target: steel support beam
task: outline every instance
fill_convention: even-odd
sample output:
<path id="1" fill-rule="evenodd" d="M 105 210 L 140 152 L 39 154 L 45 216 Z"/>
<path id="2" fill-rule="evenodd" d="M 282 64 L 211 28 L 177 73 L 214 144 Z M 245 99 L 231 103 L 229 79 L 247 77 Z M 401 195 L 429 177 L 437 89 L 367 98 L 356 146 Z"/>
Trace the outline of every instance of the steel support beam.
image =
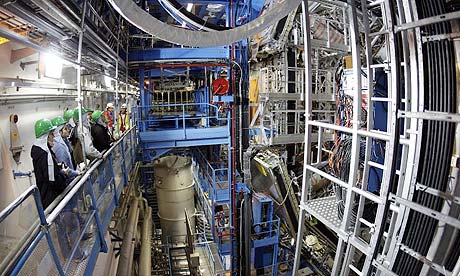
<path id="1" fill-rule="evenodd" d="M 207 48 L 154 48 L 150 49 L 142 50 L 131 51 L 128 56 L 130 63 L 143 62 L 151 61 L 150 62 L 165 60 L 189 60 L 212 59 L 229 59 L 229 51 L 227 47 L 209 47 Z"/>
<path id="2" fill-rule="evenodd" d="M 308 10 L 309 4 L 308 0 L 303 0 L 301 5 L 302 9 L 302 27 L 304 35 L 304 63 L 305 83 L 304 81 L 305 89 L 305 132 L 304 140 L 305 144 L 304 149 L 304 162 L 301 197 L 300 205 L 304 204 L 308 199 L 309 195 L 308 194 L 310 184 L 309 181 L 310 181 L 307 167 L 305 165 L 311 163 L 311 134 L 312 128 L 309 122 L 311 120 L 312 112 L 311 113 L 312 107 L 312 62 L 311 57 L 312 49 L 310 31 L 310 19 Z M 299 269 L 303 244 L 303 237 L 305 229 L 304 221 L 306 213 L 303 207 L 301 208 L 299 214 L 298 233 L 297 231 L 295 254 L 293 269 L 293 275 L 297 274 Z"/>

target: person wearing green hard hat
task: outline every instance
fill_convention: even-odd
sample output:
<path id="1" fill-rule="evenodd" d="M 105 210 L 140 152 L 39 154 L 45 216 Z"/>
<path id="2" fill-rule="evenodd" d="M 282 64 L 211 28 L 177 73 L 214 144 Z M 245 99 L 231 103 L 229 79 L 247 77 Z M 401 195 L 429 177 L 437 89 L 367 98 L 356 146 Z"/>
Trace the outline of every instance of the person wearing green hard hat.
<path id="1" fill-rule="evenodd" d="M 55 156 L 51 149 L 54 144 L 54 131 L 56 128 L 49 119 L 41 119 L 36 122 L 34 127 L 36 140 L 34 142 L 31 150 L 31 154 L 35 177 L 37 186 L 40 192 L 42 202 L 44 208 L 48 207 L 64 190 L 66 186 L 66 176 L 68 175 L 69 171 L 59 166 Z"/>
<path id="2" fill-rule="evenodd" d="M 64 118 L 59 116 L 52 119 L 51 121 L 54 127 L 57 127 L 54 131 L 54 144 L 52 148 L 58 162 L 63 164 L 70 169 L 71 174 L 69 180 L 80 174 L 74 169 L 74 165 L 72 161 L 72 156 L 69 149 L 69 145 L 63 140 L 68 138 L 69 132 L 67 129 L 66 122 Z"/>
<path id="3" fill-rule="evenodd" d="M 56 224 L 58 231 L 58 240 L 62 251 L 66 258 L 70 257 L 70 253 L 72 252 L 72 246 L 79 237 L 80 229 L 80 223 L 83 219 L 76 211 L 78 207 L 78 198 L 72 198 L 63 210 L 59 216 Z M 63 117 L 59 116 L 52 119 L 51 122 L 56 129 L 54 131 L 54 144 L 52 148 L 58 162 L 63 164 L 63 168 L 68 168 L 69 173 L 66 179 L 68 184 L 77 176 L 81 173 L 74 169 L 74 165 L 72 160 L 72 156 L 69 149 L 70 145 L 67 144 L 66 141 L 69 135 L 69 130 L 70 126 Z M 80 260 L 84 258 L 85 256 L 84 252 L 79 248 L 78 248 L 74 256 L 75 259 Z"/>
<path id="4" fill-rule="evenodd" d="M 93 110 L 88 108 L 82 107 L 81 109 L 82 117 L 82 121 L 86 121 L 86 119 L 90 119 L 91 116 L 93 112 Z M 79 109 L 78 107 L 73 110 L 73 114 L 72 119 L 73 117 L 74 122 L 78 122 L 79 120 Z"/>
<path id="5" fill-rule="evenodd" d="M 98 158 L 102 158 L 102 154 L 94 147 L 91 134 L 90 117 L 93 112 L 93 110 L 82 107 L 81 110 L 81 123 L 79 120 L 79 115 L 80 109 L 76 108 L 74 110 L 73 119 L 78 125 L 81 124 L 83 132 L 81 133 L 77 133 L 77 138 L 83 142 L 84 147 L 84 151 L 88 159 L 93 160 Z M 76 158 L 75 162 L 81 163 Z"/>
<path id="6" fill-rule="evenodd" d="M 98 110 L 97 110 L 93 112 L 92 117 L 92 121 L 93 123 L 91 127 L 91 134 L 93 139 L 93 143 L 96 149 L 102 152 L 109 149 L 111 145 L 111 140 L 112 140 L 109 134 L 107 127 L 108 119 L 104 116 L 102 111 Z"/>
<path id="7" fill-rule="evenodd" d="M 74 111 L 69 109 L 66 109 L 64 112 L 63 119 L 64 119 L 66 123 L 72 123 L 69 121 L 73 120 L 73 115 Z"/>

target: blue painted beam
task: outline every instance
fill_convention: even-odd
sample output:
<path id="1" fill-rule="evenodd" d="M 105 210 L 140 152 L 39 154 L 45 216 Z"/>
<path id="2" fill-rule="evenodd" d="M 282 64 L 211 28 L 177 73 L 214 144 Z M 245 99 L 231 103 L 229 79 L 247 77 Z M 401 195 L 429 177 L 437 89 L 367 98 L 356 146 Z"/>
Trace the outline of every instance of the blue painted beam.
<path id="1" fill-rule="evenodd" d="M 164 141 L 172 141 L 189 140 L 187 139 L 193 140 L 204 139 L 202 140 L 217 138 L 227 138 L 230 134 L 227 126 L 220 126 L 222 127 L 200 128 L 171 129 L 165 130 L 159 130 L 151 131 L 139 132 L 138 136 L 141 143 L 146 143 Z"/>
<path id="2" fill-rule="evenodd" d="M 203 18 L 205 14 L 207 9 L 207 5 L 205 4 L 204 3 L 201 7 L 199 12 L 198 15 L 199 18 Z"/>
<path id="3" fill-rule="evenodd" d="M 179 148 L 197 146 L 217 145 L 226 144 L 230 141 L 228 138 L 230 134 L 226 125 L 222 127 L 202 128 L 193 128 L 179 129 L 163 130 L 139 132 L 138 136 L 139 138 L 139 147 L 142 148 L 142 158 L 144 162 L 152 161 L 158 157 L 158 153 L 166 149 L 169 150 L 173 148 Z"/>
<path id="4" fill-rule="evenodd" d="M 187 71 L 185 67 L 183 68 L 165 68 L 162 73 L 161 71 L 162 70 L 157 68 L 153 69 L 145 70 L 145 76 L 154 78 L 164 76 L 164 77 L 182 75 L 186 75 Z M 203 71 L 204 70 L 203 68 L 195 67 L 191 67 L 189 73 L 191 75 L 199 73 Z"/>
<path id="5" fill-rule="evenodd" d="M 155 48 L 143 50 L 131 51 L 129 53 L 129 62 L 145 61 L 176 60 L 188 60 L 211 59 L 229 59 L 229 51 L 227 47 L 221 47 L 193 48 Z"/>
<path id="6" fill-rule="evenodd" d="M 175 148 L 189 147 L 200 146 L 219 145 L 226 144 L 226 139 L 229 140 L 226 138 L 213 138 L 209 139 L 191 139 L 185 140 L 165 141 L 153 142 L 147 143 L 143 145 L 144 152 L 144 156 L 148 150 L 153 150 Z"/>
<path id="7" fill-rule="evenodd" d="M 217 14 L 216 15 L 213 19 L 213 23 L 216 24 L 221 20 L 223 15 L 224 15 L 227 9 L 225 8 L 223 9 L 222 10 L 222 11 Z"/>

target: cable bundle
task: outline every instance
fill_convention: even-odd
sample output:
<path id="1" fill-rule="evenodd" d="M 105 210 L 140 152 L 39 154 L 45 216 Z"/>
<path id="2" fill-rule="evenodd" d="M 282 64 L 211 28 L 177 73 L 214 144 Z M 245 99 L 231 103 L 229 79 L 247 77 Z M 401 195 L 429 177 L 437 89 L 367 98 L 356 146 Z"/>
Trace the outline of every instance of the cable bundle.
<path id="1" fill-rule="evenodd" d="M 343 181 L 348 182 L 350 167 L 352 147 L 352 138 L 347 138 L 339 141 L 338 145 L 335 146 L 329 160 L 329 164 L 331 173 Z M 345 208 L 345 204 L 346 190 L 334 183 L 334 189 L 337 200 L 338 215 L 340 219 L 343 219 L 344 212 Z M 358 176 L 357 183 L 361 182 L 362 171 L 364 167 L 364 161 L 366 146 L 365 140 L 361 138 L 360 142 L 359 161 L 359 171 Z M 351 225 L 354 226 L 356 219 L 356 214 L 358 206 L 357 200 L 355 200 L 352 210 L 351 217 Z"/>
<path id="2" fill-rule="evenodd" d="M 455 112 L 456 94 L 455 52 L 452 41 L 445 39 L 437 41 L 429 41 L 422 44 L 424 73 L 424 103 L 425 110 L 451 113 Z M 455 127 L 454 123 L 435 121 L 423 121 L 422 138 L 418 168 L 417 182 L 440 191 L 446 191 L 449 180 L 450 161 L 452 156 Z M 438 221 L 420 212 L 410 211 L 402 243 L 426 257 L 438 226 Z M 399 275 L 415 276 L 419 275 L 424 264 L 411 256 L 400 251 L 394 264 L 393 271 Z M 444 1 L 420 0 L 416 2 L 418 12 L 421 19 L 443 14 L 447 12 Z M 413 201 L 436 211 L 441 211 L 444 201 L 439 197 L 420 191 L 415 191 Z M 451 32 L 450 22 L 443 22 L 422 27 L 421 30 L 424 35 L 436 35 L 447 34 Z M 458 260 L 460 247 L 457 246 L 450 254 L 455 255 Z M 447 265 L 446 269 L 453 269 Z"/>

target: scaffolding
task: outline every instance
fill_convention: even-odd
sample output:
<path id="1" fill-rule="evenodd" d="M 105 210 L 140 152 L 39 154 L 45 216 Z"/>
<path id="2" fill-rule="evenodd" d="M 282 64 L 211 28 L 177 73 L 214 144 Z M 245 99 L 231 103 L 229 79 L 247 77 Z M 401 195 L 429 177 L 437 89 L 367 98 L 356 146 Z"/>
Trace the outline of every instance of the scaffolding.
<path id="1" fill-rule="evenodd" d="M 454 126 L 458 126 L 460 119 L 453 106 L 429 106 L 423 103 L 425 96 L 424 86 L 430 80 L 424 80 L 422 72 L 427 71 L 424 61 L 436 62 L 426 49 L 432 37 L 421 31 L 424 26 L 442 23 L 459 17 L 458 13 L 442 14 L 442 4 L 438 3 L 425 12 L 423 21 L 416 12 L 417 1 L 359 1 L 351 0 L 340 4 L 346 11 L 349 28 L 353 78 L 352 85 L 349 124 L 345 125 L 336 122 L 319 120 L 313 113 L 313 70 L 310 61 L 306 69 L 305 144 L 304 169 L 299 221 L 314 217 L 339 236 L 332 275 L 369 275 L 373 273 L 384 275 L 417 275 L 421 272 L 435 271 L 444 275 L 457 275 L 459 266 L 458 258 L 450 263 L 435 253 L 447 251 L 455 257 L 457 253 L 451 247 L 455 239 L 445 239 L 447 232 L 460 228 L 460 222 L 454 214 L 458 207 L 454 207 L 458 189 L 448 187 L 447 171 L 455 180 L 458 170 L 449 167 L 452 152 L 448 148 L 440 148 L 448 157 L 439 160 L 437 169 L 424 166 L 425 174 L 438 174 L 440 178 L 436 185 L 418 182 L 417 170 L 422 163 L 429 161 L 420 159 L 421 153 L 434 154 L 425 150 L 422 142 L 427 140 L 427 130 L 423 125 L 431 124 L 452 143 Z M 317 145 L 310 134 L 315 133 L 319 135 L 327 131 L 334 131 L 336 146 L 345 138 L 350 141 L 349 160 L 341 170 L 349 170 L 348 177 L 343 179 L 320 165 L 324 161 L 323 150 L 334 153 L 334 148 L 327 148 L 323 143 L 317 144 L 318 151 L 311 151 Z M 312 173 L 332 182 L 341 196 L 340 202 L 336 196 L 312 199 Z M 375 73 L 378 68 L 384 68 L 389 87 L 386 96 L 379 95 L 375 86 Z M 305 223 L 300 223 L 297 238 L 294 274 L 298 272 L 304 240 Z M 384 127 L 379 126 L 374 110 L 376 103 L 384 103 L 387 109 Z M 448 74 L 441 78 L 446 78 L 443 93 L 447 93 L 443 99 L 455 99 L 453 86 L 448 86 L 454 76 Z M 369 176 L 375 170 L 382 172 L 377 191 L 370 191 Z M 305 33 L 310 33 L 310 17 L 307 13 L 309 2 L 303 0 L 303 15 L 306 20 Z M 305 39 L 305 50 L 306 60 L 311 60 L 313 42 L 308 35 Z M 373 146 L 377 143 L 382 144 L 383 154 L 381 161 L 374 160 Z M 376 64 L 375 53 L 381 50 L 386 52 L 386 60 Z M 447 48 L 438 59 L 452 60 L 452 48 Z M 444 33 L 438 38 L 448 45 L 448 34 Z M 373 205 L 374 214 L 370 215 L 364 210 Z M 435 71 L 430 71 L 431 79 L 441 76 Z M 362 78 L 362 67 L 367 73 L 367 78 Z M 375 26 L 373 22 L 381 22 L 382 26 Z M 445 33 L 450 29 L 444 24 Z M 367 103 L 363 110 L 364 99 Z M 420 238 L 422 232 L 425 238 Z"/>

